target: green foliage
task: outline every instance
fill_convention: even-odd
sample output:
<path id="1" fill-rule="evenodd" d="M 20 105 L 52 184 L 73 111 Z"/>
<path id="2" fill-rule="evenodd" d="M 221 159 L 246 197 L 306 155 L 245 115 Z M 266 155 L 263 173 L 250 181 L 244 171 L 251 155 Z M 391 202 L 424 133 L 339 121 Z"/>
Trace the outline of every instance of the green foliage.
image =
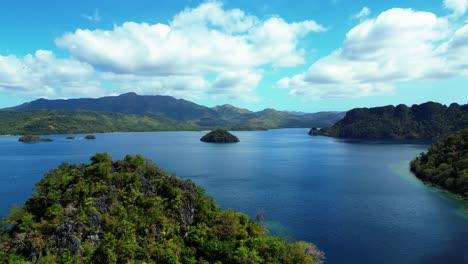
<path id="1" fill-rule="evenodd" d="M 423 180 L 427 181 L 453 192 L 461 195 L 465 198 L 468 198 L 468 128 L 467 128 L 449 136 L 437 143 L 429 147 L 428 153 L 423 153 L 411 162 L 410 166 L 415 175 Z"/>
<path id="2" fill-rule="evenodd" d="M 187 130 L 200 130 L 201 127 L 189 122 L 173 120 L 161 117 L 153 117 L 123 114 L 117 113 L 97 112 L 81 110 L 31 110 L 29 111 L 16 112 L 8 111 L 0 111 L 0 134 L 13 134 L 17 135 L 32 134 L 38 135 L 53 134 L 95 133 L 106 132 L 133 132 L 156 131 Z"/>
<path id="3" fill-rule="evenodd" d="M 434 102 L 428 102 L 420 105 L 415 105 L 408 107 L 404 105 L 369 108 L 358 108 L 348 111 L 343 119 L 339 121 L 333 126 L 320 129 L 311 129 L 310 134 L 349 138 L 378 139 L 439 139 L 449 134 L 468 126 L 468 105 L 464 105 L 452 104 L 448 107 Z"/>
<path id="4" fill-rule="evenodd" d="M 2 223 L 0 243 L 0 263 L 292 263 L 319 263 L 324 259 L 323 253 L 307 242 L 287 243 L 279 238 L 265 234 L 262 226 L 257 224 L 246 215 L 232 210 L 221 211 L 212 198 L 190 180 L 182 180 L 165 172 L 150 161 L 140 156 L 127 156 L 122 160 L 114 161 L 106 152 L 90 157 L 90 164 L 72 165 L 65 163 L 47 173 L 41 181 L 36 184 L 36 191 L 28 201 L 20 208 L 13 208 Z"/>

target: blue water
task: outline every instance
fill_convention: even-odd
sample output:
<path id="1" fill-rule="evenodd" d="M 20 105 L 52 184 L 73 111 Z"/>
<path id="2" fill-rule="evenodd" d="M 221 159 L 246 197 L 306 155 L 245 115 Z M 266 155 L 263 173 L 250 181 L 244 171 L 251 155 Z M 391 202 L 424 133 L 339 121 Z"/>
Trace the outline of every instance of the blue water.
<path id="1" fill-rule="evenodd" d="M 39 180 L 45 172 L 65 161 L 72 163 L 84 163 L 95 152 L 108 152 L 116 159 L 126 155 L 139 153 L 154 160 L 159 166 L 184 178 L 190 178 L 203 187 L 215 198 L 222 208 L 233 208 L 255 216 L 257 211 L 263 211 L 265 218 L 265 224 L 272 233 L 294 240 L 306 240 L 314 243 L 326 253 L 327 263 L 468 263 L 468 204 L 446 193 L 423 184 L 408 171 L 408 162 L 428 147 L 423 144 L 388 144 L 376 142 L 350 142 L 324 137 L 309 137 L 306 129 L 282 129 L 266 131 L 235 132 L 241 143 L 220 145 L 199 142 L 203 132 L 174 132 L 97 134 L 97 140 L 66 140 L 64 136 L 49 136 L 55 140 L 49 143 L 27 144 L 17 142 L 17 137 L 0 136 L 0 215 L 4 215 L 12 204 L 21 205 L 31 193 L 35 182 Z"/>

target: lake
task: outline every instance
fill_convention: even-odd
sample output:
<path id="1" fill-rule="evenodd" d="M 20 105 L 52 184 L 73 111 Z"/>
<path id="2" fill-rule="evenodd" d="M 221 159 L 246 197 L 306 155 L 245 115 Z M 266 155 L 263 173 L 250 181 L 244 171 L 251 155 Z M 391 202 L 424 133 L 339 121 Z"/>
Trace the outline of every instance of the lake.
<path id="1" fill-rule="evenodd" d="M 12 204 L 20 205 L 31 195 L 34 184 L 50 169 L 65 161 L 71 163 L 85 163 L 95 152 L 108 152 L 116 159 L 121 159 L 127 154 L 140 154 L 151 159 L 159 166 L 184 178 L 189 178 L 206 189 L 223 209 L 230 208 L 245 212 L 254 217 L 257 211 L 263 212 L 266 226 L 272 233 L 293 240 L 306 240 L 314 243 L 326 253 L 326 263 L 468 263 L 468 203 L 447 193 L 423 184 L 409 172 L 408 162 L 428 147 L 424 144 L 391 144 L 383 142 L 354 142 L 324 137 L 312 137 L 307 135 L 308 129 L 277 129 L 279 130 L 233 132 L 241 141 L 235 144 L 211 144 L 198 141 L 205 132 L 169 132 L 96 134 L 97 140 L 66 140 L 64 135 L 50 136 L 55 141 L 48 143 L 26 144 L 17 142 L 18 137 L 0 135 L 0 198 L 0 215 L 4 216 Z"/>

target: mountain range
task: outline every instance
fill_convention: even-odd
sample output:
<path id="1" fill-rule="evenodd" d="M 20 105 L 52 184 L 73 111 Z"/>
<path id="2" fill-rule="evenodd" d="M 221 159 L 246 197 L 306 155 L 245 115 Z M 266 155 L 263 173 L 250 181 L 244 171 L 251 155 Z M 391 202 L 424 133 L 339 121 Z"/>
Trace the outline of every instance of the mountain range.
<path id="1" fill-rule="evenodd" d="M 235 130 L 257 130 L 277 128 L 322 127 L 333 125 L 344 116 L 344 112 L 327 112 L 294 114 L 269 108 L 256 112 L 226 104 L 217 106 L 211 108 L 182 99 L 177 99 L 171 96 L 151 95 L 138 95 L 132 92 L 116 96 L 110 96 L 98 98 L 62 99 L 51 100 L 43 98 L 12 107 L 3 109 L 0 113 L 0 122 L 4 124 L 8 121 L 10 126 L 15 126 L 18 130 L 10 129 L 7 133 L 38 133 L 42 134 L 59 133 L 98 132 L 112 132 L 119 128 L 123 131 L 191 130 L 204 130 L 219 127 Z M 107 122 L 105 126 L 99 126 L 99 131 L 87 131 L 91 126 L 80 127 L 81 122 L 95 123 L 99 125 L 104 118 Z M 129 126 L 122 124 L 122 120 L 133 120 L 132 124 L 140 124 L 133 129 Z M 63 122 L 73 120 L 73 126 L 63 126 Z M 140 125 L 153 123 L 149 119 L 156 120 L 157 124 L 145 126 Z M 32 128 L 30 122 L 35 122 L 39 130 Z M 14 123 L 15 120 L 23 120 L 23 124 Z M 0 133 L 5 133 L 5 129 L 2 130 L 0 125 Z M 57 127 L 67 127 L 64 129 L 57 129 Z M 81 119 L 76 118 L 78 113 Z M 47 129 L 52 126 L 56 129 Z M 136 121 L 144 117 L 144 120 Z M 54 120 L 52 125 L 50 119 Z M 14 121 L 11 116 L 15 116 Z"/>

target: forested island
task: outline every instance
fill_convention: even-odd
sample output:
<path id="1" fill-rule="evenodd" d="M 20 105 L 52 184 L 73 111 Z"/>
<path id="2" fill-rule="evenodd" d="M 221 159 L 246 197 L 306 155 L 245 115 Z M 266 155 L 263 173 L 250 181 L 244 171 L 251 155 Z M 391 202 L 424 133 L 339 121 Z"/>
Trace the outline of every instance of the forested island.
<path id="1" fill-rule="evenodd" d="M 73 165 L 65 163 L 47 173 L 36 185 L 36 190 L 22 207 L 12 209 L 7 217 L 2 221 L 0 243 L 0 263 L 205 263 L 283 263 L 287 264 L 310 263 L 322 263 L 324 256 L 313 244 L 302 242 L 288 243 L 277 237 L 267 235 L 262 225 L 256 223 L 245 214 L 230 210 L 222 211 L 211 197 L 202 189 L 189 180 L 183 180 L 165 171 L 139 155 L 126 157 L 122 160 L 113 161 L 107 153 L 93 155 L 90 164 Z"/>
<path id="2" fill-rule="evenodd" d="M 204 142 L 213 143 L 234 143 L 239 142 L 239 139 L 235 136 L 228 132 L 227 130 L 223 129 L 217 129 L 208 133 L 201 138 L 200 141 Z"/>
<path id="3" fill-rule="evenodd" d="M 460 195 L 466 199 L 468 198 L 468 127 L 462 130 L 449 136 L 437 143 L 429 147 L 428 153 L 421 153 L 421 155 L 412 161 L 410 165 L 412 172 L 419 178 Z"/>
<path id="4" fill-rule="evenodd" d="M 397 106 L 388 106 L 369 108 L 359 108 L 353 109 L 347 112 L 344 118 L 331 127 L 325 127 L 320 129 L 312 128 L 309 133 L 311 135 L 320 135 L 345 138 L 366 139 L 415 139 L 436 140 L 455 132 L 468 126 L 468 105 L 461 105 L 454 103 L 447 107 L 441 104 L 432 102 L 428 102 L 422 104 L 409 107 L 401 104 Z"/>

